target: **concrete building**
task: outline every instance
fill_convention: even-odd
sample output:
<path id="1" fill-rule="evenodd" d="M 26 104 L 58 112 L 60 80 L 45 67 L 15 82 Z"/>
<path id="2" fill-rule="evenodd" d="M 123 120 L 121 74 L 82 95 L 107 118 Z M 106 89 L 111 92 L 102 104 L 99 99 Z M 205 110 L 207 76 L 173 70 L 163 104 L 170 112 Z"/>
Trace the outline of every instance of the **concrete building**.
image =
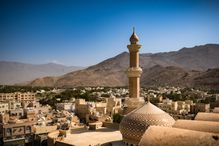
<path id="1" fill-rule="evenodd" d="M 37 117 L 36 116 L 36 111 L 32 108 L 27 108 L 29 109 L 24 109 L 25 118 L 29 119 L 27 120 L 30 121 L 36 121 Z"/>
<path id="2" fill-rule="evenodd" d="M 13 100 L 21 102 L 30 102 L 35 100 L 35 93 L 27 92 L 23 93 L 19 92 L 14 92 L 16 93 L 0 93 L 0 102 L 9 101 L 13 101 Z"/>
<path id="3" fill-rule="evenodd" d="M 57 126 L 56 125 L 52 126 L 39 126 L 35 125 L 33 128 L 34 138 L 34 146 L 43 146 L 47 145 L 47 137 L 49 132 L 53 132 L 53 131 L 57 130 Z"/>
<path id="4" fill-rule="evenodd" d="M 101 116 L 108 114 L 107 113 L 107 103 L 106 103 L 99 102 L 95 103 L 95 111 L 96 115 Z"/>
<path id="5" fill-rule="evenodd" d="M 89 121 L 89 115 L 92 115 L 93 114 L 95 110 L 94 108 L 94 104 L 90 103 L 88 103 L 83 99 L 76 99 L 75 104 L 75 112 L 76 114 L 82 121 L 87 122 Z"/>
<path id="6" fill-rule="evenodd" d="M 30 101 L 26 102 L 22 101 L 21 104 L 23 108 L 33 108 L 38 109 L 40 107 L 39 102 L 35 101 Z"/>
<path id="7" fill-rule="evenodd" d="M 26 142 L 27 143 L 32 143 L 33 141 L 33 133 L 32 129 L 35 122 L 32 122 L 25 119 L 21 120 L 20 120 L 15 117 L 10 117 L 8 120 L 3 123 L 0 123 L 0 130 L 3 140 L 4 146 L 15 146 L 19 145 L 20 146 L 24 146 Z"/>
<path id="8" fill-rule="evenodd" d="M 3 113 L 5 114 L 0 114 L 0 123 L 4 124 L 8 123 L 9 119 L 9 117 L 10 117 L 8 113 Z"/>
<path id="9" fill-rule="evenodd" d="M 120 111 L 122 106 L 121 99 L 122 98 L 116 98 L 115 96 L 111 96 L 113 97 L 108 98 L 107 103 L 107 113 L 109 116 L 113 116 L 115 114 L 119 113 L 119 111 Z"/>
<path id="10" fill-rule="evenodd" d="M 13 110 L 18 109 L 22 107 L 21 102 L 20 102 L 13 100 L 12 101 L 8 101 L 10 111 L 11 110 Z"/>
<path id="11" fill-rule="evenodd" d="M 75 113 L 82 121 L 83 122 L 87 123 L 93 120 L 99 120 L 103 121 L 108 118 L 110 117 L 108 116 L 107 115 L 107 111 L 115 109 L 113 110 L 115 111 L 117 110 L 119 105 L 117 104 L 120 104 L 115 99 L 113 103 L 113 99 L 110 99 L 110 100 L 109 104 L 107 100 L 107 102 L 87 102 L 83 99 L 76 99 L 75 104 Z M 115 101 L 116 101 L 117 105 L 118 106 L 114 107 Z M 107 107 L 109 107 L 109 109 L 107 110 Z M 112 106 L 111 104 L 112 102 Z"/>
<path id="12" fill-rule="evenodd" d="M 213 113 L 219 113 L 219 107 L 216 107 L 213 109 Z"/>
<path id="13" fill-rule="evenodd" d="M 195 111 L 196 113 L 201 112 L 210 112 L 210 104 L 202 103 L 196 103 L 195 107 Z"/>
<path id="14" fill-rule="evenodd" d="M 13 100 L 16 98 L 16 94 L 14 93 L 0 93 L 0 102 L 3 102 Z"/>
<path id="15" fill-rule="evenodd" d="M 51 110 L 51 106 L 47 105 L 43 106 L 39 106 L 41 107 L 37 108 L 38 113 L 41 114 L 46 114 L 50 112 Z"/>
<path id="16" fill-rule="evenodd" d="M 22 118 L 24 115 L 24 109 L 23 108 L 19 108 L 17 109 L 12 109 L 9 111 L 9 115 L 12 116 L 16 116 L 18 118 Z"/>
<path id="17" fill-rule="evenodd" d="M 56 109 L 60 111 L 63 110 L 70 111 L 74 111 L 75 109 L 75 105 L 72 103 L 57 103 L 56 105 Z"/>
<path id="18" fill-rule="evenodd" d="M 191 110 L 191 106 L 193 103 L 194 102 L 190 100 L 182 101 L 173 101 L 167 98 L 167 99 L 162 100 L 162 103 L 158 103 L 158 107 L 165 111 L 169 113 L 175 114 L 179 114 L 184 115 L 189 114 Z"/>
<path id="19" fill-rule="evenodd" d="M 4 114 L 5 113 L 9 110 L 8 103 L 2 102 L 0 102 L 0 114 Z"/>

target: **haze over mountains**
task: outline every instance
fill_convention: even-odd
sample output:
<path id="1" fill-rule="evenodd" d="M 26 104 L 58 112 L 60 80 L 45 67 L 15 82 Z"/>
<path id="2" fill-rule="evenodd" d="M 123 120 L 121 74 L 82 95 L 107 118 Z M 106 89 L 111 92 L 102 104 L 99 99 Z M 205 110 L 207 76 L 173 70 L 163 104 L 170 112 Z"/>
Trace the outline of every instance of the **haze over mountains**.
<path id="1" fill-rule="evenodd" d="M 69 67 L 63 65 L 51 63 L 38 65 L 28 64 L 24 63 L 12 62 L 4 61 L 0 61 L 0 84 L 13 85 L 11 84 L 19 83 L 32 80 L 40 77 L 51 76 L 59 76 L 69 72 L 74 71 L 80 69 L 82 69 L 82 67 L 73 66 Z"/>
<path id="2" fill-rule="evenodd" d="M 184 48 L 178 51 L 164 53 L 148 54 L 140 54 L 140 64 L 143 69 L 143 73 L 141 78 L 141 82 L 142 86 L 165 86 L 163 85 L 182 86 L 192 87 L 194 86 L 198 87 L 201 86 L 219 88 L 219 70 L 213 68 L 219 68 L 219 44 L 206 44 L 208 45 L 197 46 L 190 48 Z M 27 85 L 36 86 L 47 86 L 64 87 L 87 86 L 128 86 L 128 79 L 126 73 L 126 71 L 129 65 L 129 55 L 126 51 L 114 57 L 109 59 L 108 59 L 98 64 L 79 71 L 74 71 L 58 77 L 48 77 L 36 79 L 28 83 Z"/>

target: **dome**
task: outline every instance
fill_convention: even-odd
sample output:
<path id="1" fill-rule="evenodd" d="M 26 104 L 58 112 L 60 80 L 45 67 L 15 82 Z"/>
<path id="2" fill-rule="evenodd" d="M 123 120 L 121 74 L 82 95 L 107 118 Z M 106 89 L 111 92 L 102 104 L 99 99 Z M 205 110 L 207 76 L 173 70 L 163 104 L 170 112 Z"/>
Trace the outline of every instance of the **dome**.
<path id="1" fill-rule="evenodd" d="M 175 122 L 175 120 L 167 113 L 157 107 L 149 102 L 148 102 L 141 107 L 133 111 L 127 115 L 123 118 L 120 124 L 120 131 L 123 137 L 123 141 L 126 142 L 130 144 L 138 144 L 143 135 L 149 126 L 155 125 L 156 126 L 164 126 L 171 127 Z"/>

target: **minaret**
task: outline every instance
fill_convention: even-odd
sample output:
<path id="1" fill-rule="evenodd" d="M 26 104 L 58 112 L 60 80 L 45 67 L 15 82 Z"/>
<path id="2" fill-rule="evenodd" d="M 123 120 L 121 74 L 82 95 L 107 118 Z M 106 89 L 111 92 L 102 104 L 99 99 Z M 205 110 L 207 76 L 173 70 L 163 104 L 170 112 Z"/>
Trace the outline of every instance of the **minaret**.
<path id="1" fill-rule="evenodd" d="M 132 98 L 139 98 L 140 84 L 140 78 L 142 71 L 142 70 L 139 66 L 139 50 L 141 47 L 140 43 L 139 45 L 138 43 L 139 39 L 135 33 L 134 27 L 133 29 L 133 33 L 130 38 L 130 45 L 127 46 L 128 50 L 129 48 L 130 56 L 130 65 L 128 69 L 129 87 L 129 97 Z"/>
<path id="2" fill-rule="evenodd" d="M 127 72 L 129 80 L 129 98 L 126 99 L 125 103 L 127 107 L 125 113 L 128 113 L 133 110 L 142 105 L 143 105 L 144 101 L 145 100 L 141 97 L 140 96 L 140 79 L 142 72 L 142 70 L 139 65 L 139 50 L 141 47 L 140 43 L 139 45 L 138 43 L 139 39 L 136 34 L 134 28 L 133 29 L 133 33 L 130 38 L 130 44 L 126 47 L 129 49 L 130 57 L 130 65 Z"/>

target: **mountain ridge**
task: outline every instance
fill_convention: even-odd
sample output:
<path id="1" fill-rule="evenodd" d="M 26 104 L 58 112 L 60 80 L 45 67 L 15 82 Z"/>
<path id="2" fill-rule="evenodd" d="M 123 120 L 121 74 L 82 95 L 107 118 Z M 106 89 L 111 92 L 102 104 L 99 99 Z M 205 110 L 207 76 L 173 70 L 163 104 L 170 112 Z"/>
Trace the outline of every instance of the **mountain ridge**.
<path id="1" fill-rule="evenodd" d="M 10 85 L 18 83 L 25 82 L 32 80 L 36 78 L 48 76 L 58 76 L 62 75 L 71 71 L 75 71 L 81 69 L 83 69 L 83 67 L 71 66 L 66 66 L 59 64 L 52 63 L 42 64 L 33 64 L 23 63 L 11 61 L 0 61 L 0 84 L 6 85 Z"/>
<path id="2" fill-rule="evenodd" d="M 208 44 L 206 45 L 197 46 L 190 48 L 183 48 L 178 51 L 173 51 L 166 53 L 145 54 L 140 54 L 140 65 L 143 69 L 143 73 L 141 78 L 141 82 L 142 86 L 152 86 L 163 85 L 184 86 L 188 87 L 197 86 L 197 80 L 194 79 L 203 75 L 208 69 L 215 68 L 219 68 L 219 44 Z M 123 52 L 113 57 L 105 60 L 95 65 L 89 67 L 85 69 L 68 73 L 64 75 L 58 77 L 54 80 L 54 84 L 50 84 L 48 85 L 59 87 L 91 86 L 128 86 L 128 79 L 126 73 L 126 71 L 129 65 L 129 52 Z M 36 79 L 29 83 L 28 85 L 35 86 L 47 86 L 47 83 L 41 78 L 40 80 Z M 203 85 L 204 78 L 200 78 L 203 80 L 199 81 Z M 211 79 L 211 76 L 205 78 L 205 80 Z M 214 71 L 217 73 L 217 69 Z M 49 78 L 52 80 L 52 77 Z M 46 79 L 48 80 L 48 76 Z"/>

